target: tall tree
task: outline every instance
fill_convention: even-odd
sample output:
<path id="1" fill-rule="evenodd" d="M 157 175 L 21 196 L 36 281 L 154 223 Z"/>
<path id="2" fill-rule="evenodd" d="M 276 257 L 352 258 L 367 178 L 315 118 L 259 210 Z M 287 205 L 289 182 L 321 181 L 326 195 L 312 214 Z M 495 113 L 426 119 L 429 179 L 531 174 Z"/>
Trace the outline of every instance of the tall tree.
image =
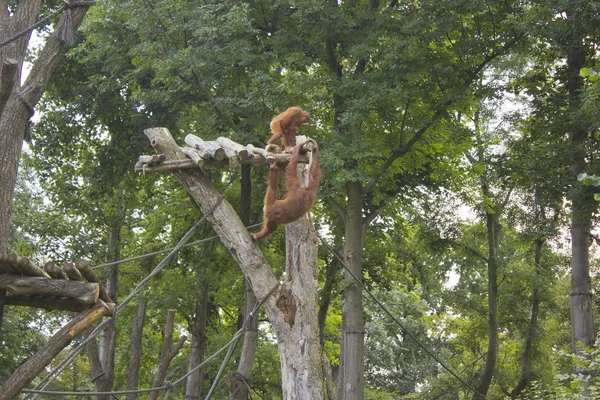
<path id="1" fill-rule="evenodd" d="M 64 8 L 66 14 L 61 17 L 36 60 L 25 82 L 21 85 L 23 65 L 31 33 L 27 28 L 31 28 L 42 11 L 40 0 L 19 2 L 15 5 L 4 0 L 0 4 L 0 32 L 3 38 L 15 39 L 12 41 L 5 41 L 0 48 L 0 58 L 2 62 L 0 94 L 0 240 L 0 255 L 7 254 L 8 236 L 14 191 L 23 140 L 31 117 L 52 76 L 56 70 L 71 44 L 73 31 L 79 27 L 91 3 L 82 3 L 72 8 Z M 17 35 L 26 30 L 23 36 Z"/>
<path id="2" fill-rule="evenodd" d="M 570 203 L 571 231 L 571 276 L 572 288 L 571 297 L 572 350 L 577 353 L 579 344 L 591 349 L 595 339 L 592 309 L 592 297 L 589 264 L 589 239 L 592 217 L 597 205 L 593 198 L 593 191 L 583 186 L 577 177 L 581 172 L 596 173 L 595 165 L 589 161 L 597 157 L 594 137 L 598 129 L 594 120 L 584 110 L 585 81 L 581 75 L 582 68 L 593 64 L 597 56 L 597 50 L 600 18 L 594 5 L 584 2 L 552 1 L 538 4 L 536 13 L 531 16 L 532 20 L 539 23 L 530 24 L 532 37 L 538 38 L 533 45 L 534 67 L 522 83 L 529 95 L 533 96 L 533 110 L 530 120 L 532 126 L 531 131 L 538 143 L 547 147 L 551 154 L 555 154 L 555 165 L 561 168 L 561 175 L 564 179 L 564 191 Z"/>

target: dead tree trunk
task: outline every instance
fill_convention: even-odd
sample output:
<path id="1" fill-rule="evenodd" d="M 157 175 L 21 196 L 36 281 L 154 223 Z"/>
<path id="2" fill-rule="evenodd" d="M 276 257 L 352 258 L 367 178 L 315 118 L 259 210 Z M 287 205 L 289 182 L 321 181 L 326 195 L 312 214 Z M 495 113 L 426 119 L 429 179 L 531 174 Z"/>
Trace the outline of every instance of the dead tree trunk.
<path id="1" fill-rule="evenodd" d="M 80 313 L 72 320 L 55 334 L 39 351 L 27 360 L 24 364 L 17 368 L 0 389 L 0 400 L 11 400 L 49 364 L 71 341 L 104 315 L 114 311 L 101 300 L 97 300 L 99 301 L 91 308 Z"/>
<path id="2" fill-rule="evenodd" d="M 317 283 L 316 234 L 308 218 L 304 217 L 286 227 L 288 252 L 289 274 L 285 283 L 281 285 L 257 245 L 251 238 L 232 206 L 225 200 L 219 203 L 220 195 L 201 170 L 172 171 L 174 175 L 196 203 L 223 243 L 237 262 L 245 275 L 250 281 L 253 290 L 258 299 L 265 299 L 264 308 L 277 338 L 280 355 L 282 375 L 282 399 L 322 399 L 324 395 L 323 390 L 323 377 L 321 365 L 321 353 L 318 336 L 317 305 Z M 165 154 L 168 160 L 176 160 L 186 158 L 166 128 L 153 128 L 145 131 L 157 153 Z M 270 296 L 272 289 L 278 289 Z"/>
<path id="3" fill-rule="evenodd" d="M 131 345 L 129 366 L 127 372 L 127 390 L 137 390 L 139 383 L 139 375 L 142 352 L 142 337 L 147 304 L 146 298 L 140 298 L 138 302 L 138 311 L 137 316 L 133 319 L 132 324 Z M 137 400 L 138 396 L 137 393 L 131 393 L 127 395 L 127 400 Z"/>
<path id="4" fill-rule="evenodd" d="M 258 344 L 258 316 L 250 319 L 250 313 L 254 307 L 257 301 L 256 297 L 253 292 L 249 280 L 244 277 L 244 311 L 242 321 L 248 320 L 244 334 L 243 346 L 238 365 L 237 371 L 227 380 L 230 394 L 229 397 L 233 400 L 245 400 L 249 399 L 249 384 L 251 377 L 251 373 Z M 250 223 L 251 187 L 251 169 L 250 165 L 241 165 L 242 174 L 241 179 L 241 195 L 240 218 L 243 224 L 247 227 Z"/>
<path id="5" fill-rule="evenodd" d="M 188 365 L 188 371 L 192 370 L 203 361 L 206 341 L 206 325 L 208 313 L 208 284 L 203 281 L 201 292 L 196 300 L 195 313 L 193 323 L 189 330 L 192 332 Z M 185 399 L 196 399 L 200 398 L 204 380 L 204 367 L 200 367 L 187 377 Z"/>
<path id="6" fill-rule="evenodd" d="M 159 366 L 154 378 L 152 387 L 154 388 L 162 386 L 164 382 L 170 362 L 178 353 L 181 347 L 186 340 L 186 336 L 183 334 L 175 345 L 172 344 L 174 326 L 174 322 L 176 311 L 174 310 L 168 310 L 167 319 L 163 339 L 163 344 L 161 352 Z M 158 398 L 160 391 L 154 391 L 150 393 L 149 400 L 155 400 Z"/>

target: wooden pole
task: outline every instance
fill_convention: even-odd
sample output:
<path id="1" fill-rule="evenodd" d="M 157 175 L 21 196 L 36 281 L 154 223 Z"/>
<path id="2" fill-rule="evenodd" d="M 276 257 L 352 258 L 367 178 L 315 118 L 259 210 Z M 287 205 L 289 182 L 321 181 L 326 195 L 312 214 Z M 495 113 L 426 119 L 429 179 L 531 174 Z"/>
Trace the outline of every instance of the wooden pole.
<path id="1" fill-rule="evenodd" d="M 109 306 L 99 299 L 91 308 L 80 313 L 61 329 L 36 353 L 17 369 L 13 373 L 0 388 L 0 400 L 10 400 L 16 397 L 19 392 L 30 382 L 76 337 L 92 325 L 97 320 L 110 311 Z"/>

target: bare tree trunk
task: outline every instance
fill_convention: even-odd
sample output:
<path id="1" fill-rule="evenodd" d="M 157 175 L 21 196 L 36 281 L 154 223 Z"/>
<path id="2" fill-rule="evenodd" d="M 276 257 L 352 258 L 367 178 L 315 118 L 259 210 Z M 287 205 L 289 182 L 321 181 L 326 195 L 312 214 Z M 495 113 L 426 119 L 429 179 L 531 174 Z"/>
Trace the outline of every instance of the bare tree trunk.
<path id="1" fill-rule="evenodd" d="M 208 284 L 204 281 L 201 286 L 201 290 L 196 300 L 196 304 L 193 325 L 190 329 L 192 333 L 188 366 L 188 373 L 203 361 L 206 342 L 206 329 L 208 313 Z M 187 378 L 185 399 L 196 399 L 200 398 L 204 380 L 204 366 L 198 369 Z"/>
<path id="2" fill-rule="evenodd" d="M 288 281 L 281 285 L 247 230 L 243 225 L 232 206 L 225 200 L 219 201 L 220 195 L 201 170 L 179 170 L 172 173 L 190 195 L 247 277 L 257 298 L 264 300 L 264 308 L 278 342 L 282 369 L 282 399 L 322 399 L 324 395 L 321 362 L 321 353 L 318 338 L 317 303 L 317 244 L 314 229 L 306 217 L 286 226 L 288 253 L 287 261 L 294 265 L 289 269 Z M 151 143 L 158 153 L 166 154 L 167 159 L 183 159 L 185 156 L 166 128 L 153 128 L 145 131 Z"/>
<path id="3" fill-rule="evenodd" d="M 539 313 L 540 293 L 539 287 L 537 282 L 541 282 L 541 257 L 543 246 L 545 241 L 541 239 L 537 239 L 535 246 L 535 276 L 534 285 L 532 296 L 532 308 L 530 320 L 523 352 L 521 372 L 519 382 L 511 392 L 510 395 L 511 398 L 517 398 L 527 386 L 531 380 L 531 357 L 534 341 L 537 335 L 537 322 Z"/>
<path id="4" fill-rule="evenodd" d="M 99 345 L 96 347 L 96 339 L 92 339 L 88 345 L 88 355 L 92 374 L 92 378 L 98 392 L 107 392 L 112 390 L 115 376 L 114 369 L 116 342 L 116 338 L 117 334 L 115 320 L 111 319 L 107 324 L 100 334 Z M 109 261 L 118 261 L 120 257 L 121 240 L 120 239 L 121 229 L 124 222 L 124 198 L 123 189 L 121 186 L 117 192 L 117 197 L 115 201 L 115 214 L 108 235 L 107 248 Z M 118 279 L 119 269 L 118 264 L 107 266 L 106 275 L 106 292 L 111 301 L 116 304 L 118 299 Z M 110 395 L 98 395 L 97 400 L 110 400 Z"/>
<path id="5" fill-rule="evenodd" d="M 334 285 L 336 284 L 336 274 L 339 267 L 339 263 L 337 258 L 333 257 L 330 262 L 326 264 L 326 273 L 324 286 L 320 293 L 321 295 L 320 303 L 318 312 L 319 330 L 319 340 L 323 355 L 322 357 L 327 396 L 329 400 L 335 400 L 335 393 L 333 376 L 331 364 L 324 353 L 325 333 L 324 333 L 327 314 L 330 304 Z"/>
<path id="6" fill-rule="evenodd" d="M 146 298 L 139 298 L 138 303 L 138 311 L 137 316 L 133 319 L 132 324 L 131 345 L 129 366 L 127 372 L 127 390 L 135 390 L 139 389 L 139 374 L 141 361 L 143 342 L 142 344 L 144 323 L 147 304 Z M 138 396 L 135 392 L 127 395 L 127 400 L 137 400 Z"/>
<path id="7" fill-rule="evenodd" d="M 481 399 L 481 395 L 486 396 L 494 374 L 497 359 L 498 347 L 498 313 L 497 309 L 498 293 L 497 275 L 498 269 L 498 253 L 500 233 L 501 227 L 497 220 L 497 211 L 489 210 L 486 214 L 489 253 L 488 258 L 488 345 L 485 364 L 479 384 L 476 389 L 478 392 L 473 395 L 473 400 L 477 400 Z M 484 185 L 484 195 L 489 197 L 490 195 L 487 185 Z"/>
<path id="8" fill-rule="evenodd" d="M 258 344 L 258 315 L 250 320 L 244 333 L 244 338 L 242 350 L 237 370 L 228 380 L 229 391 L 231 400 L 245 400 L 249 399 L 249 384 L 251 377 L 251 373 Z M 250 225 L 251 207 L 251 167 L 248 165 L 242 165 L 241 188 L 241 196 L 240 219 L 245 226 Z M 244 311 L 242 320 L 245 321 L 256 304 L 257 300 L 254 294 L 249 280 L 244 277 Z"/>
<path id="9" fill-rule="evenodd" d="M 572 247 L 571 304 L 572 351 L 584 357 L 590 358 L 586 350 L 593 347 L 595 336 L 592 307 L 591 280 L 589 270 L 589 237 L 592 214 L 596 206 L 593 201 L 591 193 L 583 188 L 577 177 L 586 168 L 586 153 L 585 149 L 588 133 L 586 127 L 581 124 L 579 120 L 580 98 L 583 82 L 582 78 L 579 74 L 580 69 L 585 65 L 586 55 L 580 33 L 576 28 L 567 57 L 568 75 L 566 84 L 568 92 L 569 104 L 569 119 L 571 131 L 569 135 L 571 150 L 571 169 L 573 186 L 569 195 L 572 205 L 571 228 Z M 580 367 L 575 367 L 575 373 L 589 376 L 590 372 Z M 577 21 L 581 16 L 576 13 L 568 13 Z M 579 345 L 583 345 L 583 349 L 578 349 Z"/>
<path id="10" fill-rule="evenodd" d="M 352 283 L 345 288 L 342 316 L 342 338 L 340 364 L 340 372 L 338 378 L 337 393 L 339 400 L 364 400 L 364 324 L 362 294 L 362 289 L 358 283 Z M 363 188 L 360 182 L 350 182 L 345 185 L 348 198 L 347 217 L 345 225 L 345 235 L 344 258 L 345 264 L 355 277 L 362 281 L 362 263 L 364 230 L 363 207 Z M 344 270 L 344 279 L 353 282 L 354 278 L 349 272 Z"/>

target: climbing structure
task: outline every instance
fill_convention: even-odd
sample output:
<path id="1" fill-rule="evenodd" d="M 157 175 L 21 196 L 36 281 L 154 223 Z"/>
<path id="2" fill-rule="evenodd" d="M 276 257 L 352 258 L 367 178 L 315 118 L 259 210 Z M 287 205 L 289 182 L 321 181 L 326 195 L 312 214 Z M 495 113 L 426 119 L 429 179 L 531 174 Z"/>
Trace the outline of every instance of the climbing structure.
<path id="1" fill-rule="evenodd" d="M 100 299 L 104 301 L 110 309 L 114 309 L 114 305 L 101 283 L 99 278 L 91 268 L 88 262 L 84 260 L 79 260 L 75 262 L 67 262 L 62 269 L 50 260 L 41 268 L 33 263 L 30 259 L 13 254 L 5 257 L 0 258 L 0 290 L 6 291 L 4 298 L 4 305 L 15 305 L 42 308 L 49 310 L 82 311 L 90 307 Z"/>
<path id="2" fill-rule="evenodd" d="M 86 260 L 66 263 L 62 269 L 49 260 L 42 269 L 33 263 L 30 259 L 12 254 L 0 258 L 0 307 L 7 305 L 27 306 L 47 309 L 80 312 L 54 334 L 42 348 L 12 373 L 0 388 L 0 400 L 11 399 L 43 370 L 63 348 L 104 315 L 113 315 L 116 307 Z"/>
<path id="3" fill-rule="evenodd" d="M 241 164 L 248 164 L 256 166 L 268 164 L 274 162 L 283 164 L 288 162 L 291 156 L 289 152 L 279 153 L 271 153 L 264 149 L 255 147 L 251 143 L 245 146 L 224 137 L 220 137 L 213 141 L 206 141 L 192 134 L 188 134 L 184 139 L 187 146 L 179 147 L 187 159 L 176 160 L 178 159 L 168 160 L 165 154 L 145 155 L 140 156 L 135 166 L 136 171 L 146 173 L 165 171 L 172 171 L 198 168 L 206 165 L 213 166 L 229 166 L 233 168 Z M 308 157 L 304 154 L 300 159 L 299 163 L 308 163 Z M 298 135 L 299 143 L 307 140 L 303 137 Z M 304 145 L 307 151 L 311 150 L 309 142 Z"/>

